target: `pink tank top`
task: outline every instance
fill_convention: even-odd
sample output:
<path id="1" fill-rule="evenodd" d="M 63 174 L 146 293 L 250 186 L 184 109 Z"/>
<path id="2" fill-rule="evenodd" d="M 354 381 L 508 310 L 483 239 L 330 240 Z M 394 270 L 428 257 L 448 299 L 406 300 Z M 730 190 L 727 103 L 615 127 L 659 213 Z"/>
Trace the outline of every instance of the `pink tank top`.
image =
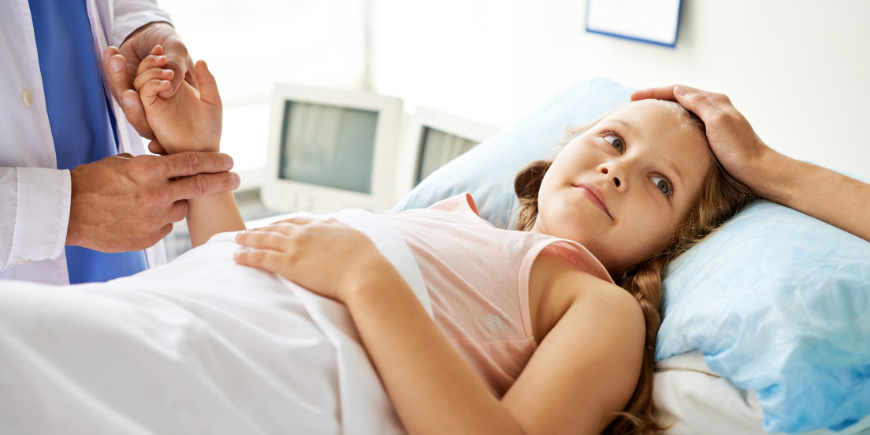
<path id="1" fill-rule="evenodd" d="M 603 265 L 583 246 L 572 241 L 535 233 L 497 229 L 480 217 L 471 195 L 464 193 L 436 203 L 426 209 L 409 210 L 384 217 L 400 233 L 415 257 L 430 296 L 436 324 L 459 353 L 500 399 L 505 394 L 523 370 L 537 346 L 533 333 L 529 308 L 529 281 L 531 268 L 538 254 L 546 249 L 556 253 L 579 269 L 609 282 L 613 282 Z"/>

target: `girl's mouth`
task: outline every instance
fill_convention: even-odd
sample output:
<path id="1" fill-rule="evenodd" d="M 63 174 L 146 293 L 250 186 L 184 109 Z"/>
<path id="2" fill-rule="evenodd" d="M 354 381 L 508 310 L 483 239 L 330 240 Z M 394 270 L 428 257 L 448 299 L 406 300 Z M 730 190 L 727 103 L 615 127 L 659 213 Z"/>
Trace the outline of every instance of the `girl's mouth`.
<path id="1" fill-rule="evenodd" d="M 583 183 L 572 186 L 579 190 L 581 194 L 585 196 L 589 200 L 612 220 L 614 219 L 610 214 L 604 196 L 600 190 L 592 184 L 586 183 Z"/>

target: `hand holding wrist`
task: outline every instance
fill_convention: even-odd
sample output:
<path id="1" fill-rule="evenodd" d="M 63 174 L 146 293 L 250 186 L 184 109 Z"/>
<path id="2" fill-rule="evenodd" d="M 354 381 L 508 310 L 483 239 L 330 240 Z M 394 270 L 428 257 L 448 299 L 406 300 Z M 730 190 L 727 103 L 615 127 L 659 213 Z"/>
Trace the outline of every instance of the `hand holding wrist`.
<path id="1" fill-rule="evenodd" d="M 104 252 L 120 252 L 140 250 L 152 246 L 172 230 L 172 223 L 184 219 L 188 210 L 187 200 L 233 189 L 238 186 L 238 176 L 227 171 L 232 168 L 232 159 L 225 155 L 214 153 L 187 153 L 168 157 L 120 155 L 103 158 L 95 162 L 79 166 L 70 171 L 72 188 L 66 244 L 80 246 Z"/>

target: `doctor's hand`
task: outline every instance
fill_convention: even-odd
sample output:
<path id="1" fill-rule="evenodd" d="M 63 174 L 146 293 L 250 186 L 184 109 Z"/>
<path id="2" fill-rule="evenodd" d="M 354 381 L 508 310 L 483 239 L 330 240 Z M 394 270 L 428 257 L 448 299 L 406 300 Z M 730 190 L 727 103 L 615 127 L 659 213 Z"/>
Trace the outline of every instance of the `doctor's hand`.
<path id="1" fill-rule="evenodd" d="M 716 156 L 726 171 L 749 187 L 757 194 L 763 191 L 763 181 L 759 176 L 765 173 L 764 168 L 782 156 L 768 146 L 761 140 L 745 117 L 734 107 L 727 96 L 679 85 L 639 90 L 631 94 L 631 100 L 656 99 L 675 101 L 695 114 L 704 121 L 708 140 Z"/>
<path id="2" fill-rule="evenodd" d="M 166 156 L 132 156 L 128 153 L 107 157 L 92 163 L 81 165 L 71 170 L 72 191 L 69 222 L 66 243 L 108 253 L 142 250 L 154 245 L 171 231 L 173 222 L 178 222 L 188 214 L 188 204 L 186 200 L 238 188 L 239 175 L 228 172 L 233 166 L 232 158 L 224 154 L 208 152 L 190 152 Z"/>
<path id="3" fill-rule="evenodd" d="M 294 217 L 268 226 L 241 232 L 236 235 L 236 242 L 246 248 L 235 253 L 234 258 L 237 263 L 276 273 L 320 295 L 346 303 L 357 289 L 363 288 L 372 280 L 394 275 L 401 277 L 393 266 L 380 252 L 367 235 L 332 218 L 328 221 L 307 217 Z"/>
<path id="4" fill-rule="evenodd" d="M 172 26 L 164 22 L 154 22 L 139 28 L 126 39 L 119 48 L 109 46 L 103 53 L 103 65 L 111 93 L 123 109 L 127 118 L 141 136 L 151 140 L 156 138 L 147 121 L 138 93 L 134 90 L 133 82 L 136 78 L 140 63 L 147 57 L 156 46 L 162 46 L 166 57 L 166 69 L 174 71 L 168 89 L 161 91 L 159 95 L 163 98 L 171 98 L 181 87 L 182 83 L 186 82 L 195 89 L 199 91 L 199 85 L 193 72 L 194 64 L 183 41 Z"/>

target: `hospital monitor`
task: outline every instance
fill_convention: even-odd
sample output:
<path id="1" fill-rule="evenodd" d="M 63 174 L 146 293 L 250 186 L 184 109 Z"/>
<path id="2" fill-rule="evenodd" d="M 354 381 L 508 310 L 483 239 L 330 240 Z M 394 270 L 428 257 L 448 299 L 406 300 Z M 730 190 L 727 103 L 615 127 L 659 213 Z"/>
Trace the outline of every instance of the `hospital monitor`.
<path id="1" fill-rule="evenodd" d="M 330 89 L 283 84 L 275 86 L 272 98 L 270 132 L 265 178 L 261 192 L 262 200 L 267 207 L 275 210 L 291 212 L 301 211 L 319 214 L 333 213 L 346 208 L 358 208 L 380 213 L 390 208 L 395 200 L 394 184 L 399 131 L 402 120 L 402 103 L 400 99 L 361 91 Z"/>
<path id="2" fill-rule="evenodd" d="M 397 183 L 400 195 L 409 191 L 433 172 L 498 132 L 497 128 L 445 113 L 428 107 L 417 106 L 407 128 Z"/>

